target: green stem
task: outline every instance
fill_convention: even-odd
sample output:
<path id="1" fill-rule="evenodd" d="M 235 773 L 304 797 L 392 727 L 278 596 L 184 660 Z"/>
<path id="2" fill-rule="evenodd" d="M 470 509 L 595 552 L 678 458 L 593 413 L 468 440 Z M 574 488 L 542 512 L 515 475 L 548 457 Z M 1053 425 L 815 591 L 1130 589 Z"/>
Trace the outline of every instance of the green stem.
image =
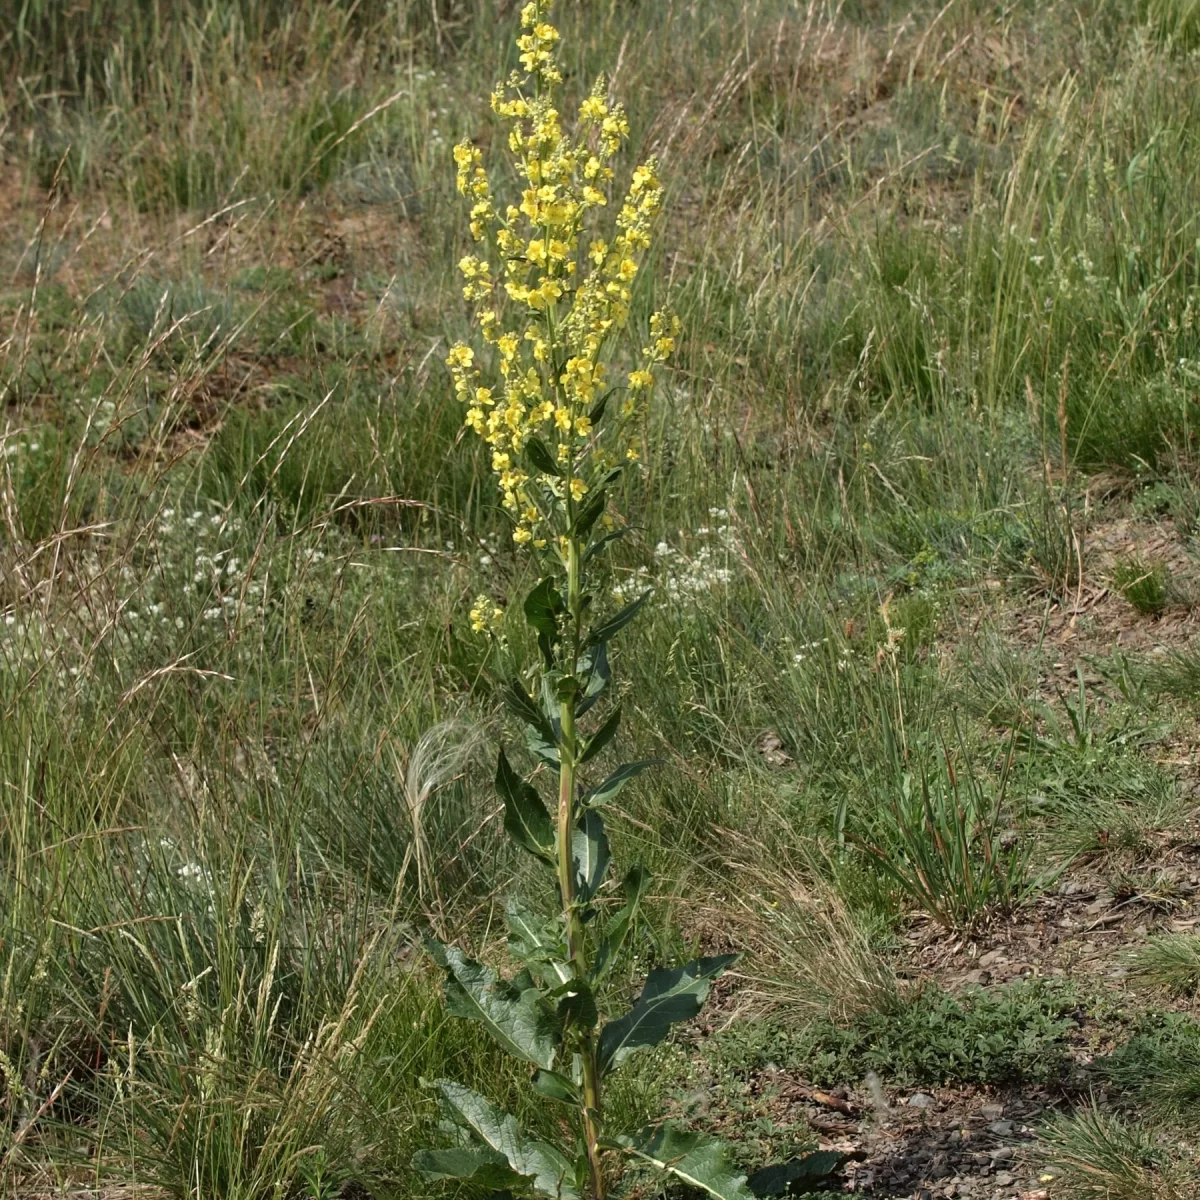
<path id="1" fill-rule="evenodd" d="M 566 692 L 560 702 L 561 739 L 560 744 L 560 785 L 557 823 L 559 880 L 566 926 L 569 959 L 574 977 L 582 982 L 587 979 L 589 968 L 583 925 L 575 892 L 572 839 L 577 820 L 576 777 L 578 742 L 575 725 L 576 694 L 573 689 Z M 580 1031 L 579 1046 L 583 1078 L 582 1122 L 590 1176 L 590 1200 L 605 1200 L 606 1190 L 599 1144 L 601 1133 L 601 1098 L 595 1025 Z M 582 631 L 581 550 L 577 537 L 569 536 L 567 550 L 567 589 L 568 629 L 565 651 L 567 672 L 573 676 L 579 658 Z"/>

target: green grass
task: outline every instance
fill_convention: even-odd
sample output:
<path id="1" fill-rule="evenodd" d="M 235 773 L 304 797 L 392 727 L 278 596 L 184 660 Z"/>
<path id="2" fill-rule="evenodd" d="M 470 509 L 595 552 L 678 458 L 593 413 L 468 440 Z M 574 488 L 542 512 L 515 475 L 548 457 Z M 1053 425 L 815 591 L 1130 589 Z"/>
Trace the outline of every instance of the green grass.
<path id="1" fill-rule="evenodd" d="M 506 732 L 492 687 L 532 650 L 515 611 L 496 647 L 470 632 L 466 612 L 480 591 L 508 604 L 531 585 L 440 362 L 467 322 L 453 266 L 467 247 L 448 148 L 465 135 L 492 154 L 487 88 L 507 70 L 515 7 L 499 0 L 285 5 L 267 0 L 62 4 L 0 0 L 0 782 L 0 1190 L 54 1179 L 152 1184 L 177 1197 L 326 1197 L 353 1183 L 377 1198 L 434 1196 L 406 1164 L 439 1119 L 421 1078 L 453 1074 L 541 1123 L 512 1067 L 443 1013 L 418 938 L 426 925 L 500 960 L 503 899 L 532 885 L 497 833 L 488 764 Z M 702 0 L 686 5 L 603 0 L 561 11 L 573 95 L 606 69 L 630 103 L 634 153 L 658 152 L 670 194 L 656 270 L 639 276 L 634 323 L 669 297 L 684 322 L 677 365 L 649 412 L 644 470 L 624 484 L 633 531 L 612 554 L 612 587 L 657 590 L 621 662 L 631 752 L 667 765 L 627 788 L 609 823 L 616 853 L 640 856 L 660 880 L 616 989 L 685 948 L 745 947 L 746 996 L 772 1010 L 769 1046 L 741 1022 L 700 1053 L 723 1088 L 757 1055 L 850 1087 L 872 1069 L 895 1083 L 992 1085 L 1066 1078 L 1075 1013 L 1066 995 L 1040 984 L 954 997 L 897 982 L 911 931 L 941 921 L 950 939 L 1024 918 L 1060 869 L 1089 871 L 1115 893 L 1188 833 L 1192 805 L 1176 774 L 1200 679 L 1195 646 L 1126 650 L 1087 605 L 1101 580 L 1095 552 L 1109 522 L 1173 540 L 1170 578 L 1149 551 L 1117 566 L 1112 581 L 1140 614 L 1182 603 L 1200 510 L 1195 434 L 1200 345 L 1195 5 L 1046 2 L 840 5 Z M 1143 1126 L 1086 1106 L 1054 1134 L 1065 1161 L 1098 1163 L 1129 1194 L 1187 1194 L 1155 1147 L 1195 1135 L 1194 1111 L 1178 1103 Z M 635 1118 L 684 1086 L 681 1047 L 650 1060 L 613 1100 Z M 1137 957 L 1145 979 L 1194 991 L 1190 961 L 1162 938 Z M 1156 1081 L 1165 1053 L 1144 1038 L 1119 1054 L 1121 1094 Z M 1118 601 L 1104 616 L 1158 631 Z M 741 1147 L 748 1166 L 784 1136 Z"/>

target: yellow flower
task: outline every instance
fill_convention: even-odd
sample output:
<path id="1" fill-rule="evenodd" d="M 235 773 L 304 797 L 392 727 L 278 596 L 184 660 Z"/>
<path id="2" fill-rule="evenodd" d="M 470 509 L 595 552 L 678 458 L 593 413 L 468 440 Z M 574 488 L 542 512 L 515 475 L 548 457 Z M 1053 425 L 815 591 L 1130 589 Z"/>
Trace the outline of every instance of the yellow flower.
<path id="1" fill-rule="evenodd" d="M 491 633 L 495 631 L 503 620 L 504 610 L 486 595 L 479 595 L 475 600 L 469 614 L 472 631 L 476 633 Z"/>
<path id="2" fill-rule="evenodd" d="M 469 368 L 474 361 L 474 351 L 464 343 L 457 343 L 452 347 L 446 360 L 447 366 L 453 368 L 458 367 Z"/>
<path id="3" fill-rule="evenodd" d="M 570 486 L 570 493 L 573 500 L 577 502 L 580 501 L 589 489 L 582 479 L 576 478 L 571 479 Z"/>
<path id="4" fill-rule="evenodd" d="M 648 390 L 653 386 L 654 380 L 653 376 L 649 371 L 641 370 L 635 370 L 630 373 L 628 379 L 630 388 L 636 390 Z"/>

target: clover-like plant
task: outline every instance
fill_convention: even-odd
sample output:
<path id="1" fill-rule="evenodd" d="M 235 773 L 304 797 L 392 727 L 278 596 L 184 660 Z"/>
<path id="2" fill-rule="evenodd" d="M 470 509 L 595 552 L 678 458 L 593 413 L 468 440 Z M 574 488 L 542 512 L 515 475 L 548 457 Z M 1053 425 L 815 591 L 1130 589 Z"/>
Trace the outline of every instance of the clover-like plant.
<path id="1" fill-rule="evenodd" d="M 535 0 L 523 10 L 518 45 L 522 67 L 492 93 L 492 109 L 508 126 L 507 144 L 521 189 L 518 205 L 499 205 L 478 147 L 466 141 L 455 148 L 459 189 L 471 200 L 470 229 L 479 250 L 461 260 L 465 298 L 476 303 L 481 344 L 455 344 L 446 359 L 469 426 L 488 444 L 502 504 L 512 518 L 514 542 L 536 557 L 543 576 L 524 600 L 524 616 L 536 635 L 539 659 L 529 681 L 513 678 L 503 692 L 508 709 L 526 726 L 528 749 L 555 790 L 550 806 L 501 750 L 496 777 L 507 834 L 555 877 L 559 904 L 554 914 L 535 913 L 515 899 L 507 907 L 510 950 L 523 968 L 509 980 L 453 947 L 430 941 L 430 952 L 445 972 L 449 1011 L 483 1024 L 502 1048 L 528 1064 L 535 1093 L 563 1109 L 568 1136 L 558 1145 L 532 1136 L 483 1096 L 453 1081 L 436 1084 L 454 1144 L 420 1152 L 413 1165 L 429 1177 L 470 1181 L 502 1194 L 536 1193 L 565 1200 L 603 1200 L 615 1171 L 631 1161 L 669 1173 L 721 1200 L 749 1200 L 756 1180 L 737 1173 L 720 1141 L 664 1123 L 637 1130 L 612 1129 L 604 1103 L 606 1080 L 633 1055 L 664 1040 L 673 1024 L 694 1017 L 733 956 L 703 957 L 674 969 L 655 968 L 629 1011 L 605 1017 L 611 981 L 651 880 L 636 864 L 615 883 L 603 813 L 625 785 L 653 764 L 639 760 L 593 778 L 597 758 L 617 734 L 622 709 L 611 701 L 610 642 L 638 614 L 646 595 L 607 612 L 594 588 L 607 550 L 624 531 L 608 509 L 613 484 L 638 458 L 638 425 L 658 367 L 674 350 L 678 321 L 663 311 L 650 317 L 648 338 L 630 347 L 631 288 L 648 249 L 662 194 L 653 159 L 634 168 L 623 200 L 613 194 L 614 158 L 629 135 L 627 118 L 599 80 L 579 108 L 573 136 L 563 132 L 550 0 Z M 835 1167 L 841 1156 L 826 1153 L 758 1173 L 759 1190 L 779 1191 Z M 482 595 L 470 613 L 476 631 L 490 629 L 503 613 Z"/>

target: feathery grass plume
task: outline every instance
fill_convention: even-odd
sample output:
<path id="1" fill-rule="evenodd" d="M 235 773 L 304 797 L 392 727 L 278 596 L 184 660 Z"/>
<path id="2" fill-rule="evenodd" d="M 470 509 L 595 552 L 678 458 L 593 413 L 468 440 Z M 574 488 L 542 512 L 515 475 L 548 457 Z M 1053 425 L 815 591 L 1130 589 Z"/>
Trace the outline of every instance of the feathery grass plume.
<path id="1" fill-rule="evenodd" d="M 424 825 L 424 810 L 432 794 L 460 774 L 480 752 L 486 739 L 486 733 L 481 727 L 460 719 L 451 719 L 436 724 L 422 734 L 413 748 L 401 773 L 401 763 L 398 754 L 394 760 L 403 781 L 403 790 L 411 834 L 411 840 L 401 868 L 399 882 L 404 880 L 410 860 L 416 866 L 418 897 L 424 902 L 431 887 L 436 899 L 437 885 L 430 872 L 429 848 Z"/>

